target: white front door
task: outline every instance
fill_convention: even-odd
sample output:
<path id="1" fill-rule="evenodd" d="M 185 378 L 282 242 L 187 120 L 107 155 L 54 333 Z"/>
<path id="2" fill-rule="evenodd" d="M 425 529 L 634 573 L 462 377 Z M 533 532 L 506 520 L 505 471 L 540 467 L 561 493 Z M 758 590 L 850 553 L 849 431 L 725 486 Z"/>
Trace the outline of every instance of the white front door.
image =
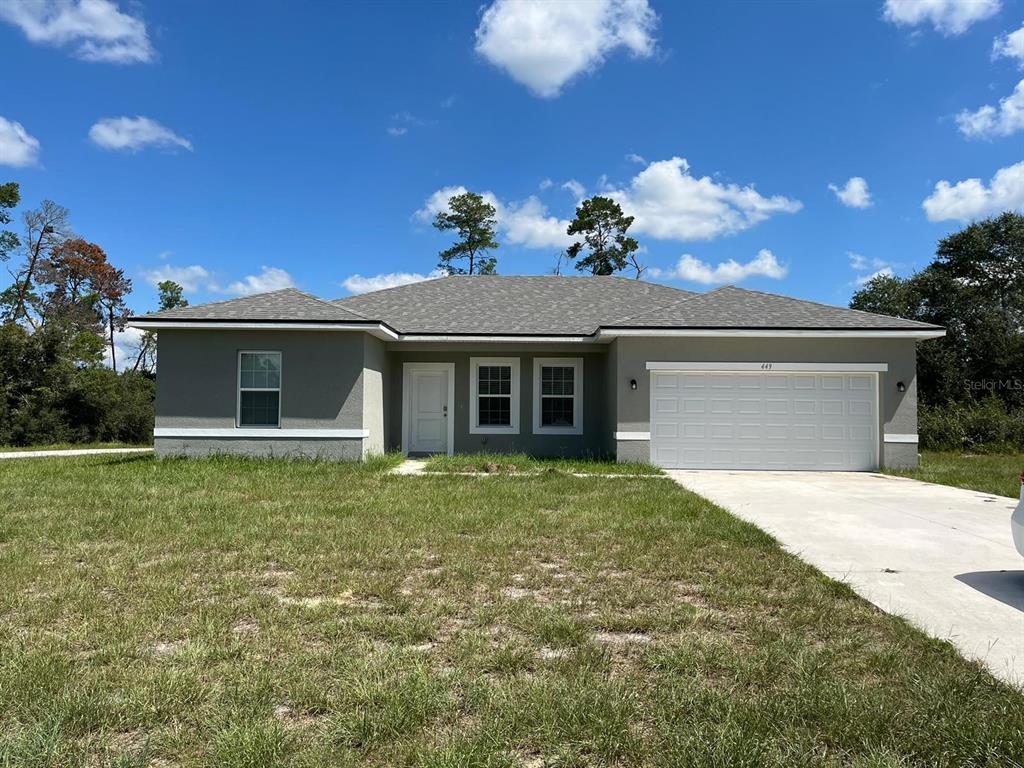
<path id="1" fill-rule="evenodd" d="M 406 363 L 404 382 L 406 386 L 404 401 L 405 407 L 406 453 L 452 453 L 450 420 L 454 415 L 450 413 L 453 377 L 452 364 L 444 363 Z"/>
<path id="2" fill-rule="evenodd" d="M 651 371 L 651 455 L 653 463 L 667 468 L 814 470 L 875 470 L 878 465 L 878 413 L 876 373 L 788 372 L 765 373 L 721 371 L 679 372 Z"/>

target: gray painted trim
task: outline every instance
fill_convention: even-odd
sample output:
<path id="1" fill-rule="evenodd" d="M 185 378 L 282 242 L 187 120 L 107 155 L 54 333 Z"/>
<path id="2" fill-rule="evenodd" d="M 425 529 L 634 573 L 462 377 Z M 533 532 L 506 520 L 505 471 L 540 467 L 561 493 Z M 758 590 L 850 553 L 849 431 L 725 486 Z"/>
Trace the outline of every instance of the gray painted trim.
<path id="1" fill-rule="evenodd" d="M 886 433 L 883 437 L 884 443 L 900 443 L 917 444 L 919 441 L 919 436 L 916 434 L 904 434 Z"/>
<path id="2" fill-rule="evenodd" d="M 649 362 L 645 363 L 648 371 L 670 372 L 675 371 L 692 371 L 766 372 L 888 372 L 888 363 L 789 363 L 767 362 L 738 362 L 734 363 L 710 362 Z"/>
<path id="3" fill-rule="evenodd" d="M 304 428 L 284 429 L 271 427 L 263 428 L 198 428 L 154 427 L 154 438 L 236 438 L 291 439 L 362 439 L 371 436 L 368 429 L 330 429 Z"/>

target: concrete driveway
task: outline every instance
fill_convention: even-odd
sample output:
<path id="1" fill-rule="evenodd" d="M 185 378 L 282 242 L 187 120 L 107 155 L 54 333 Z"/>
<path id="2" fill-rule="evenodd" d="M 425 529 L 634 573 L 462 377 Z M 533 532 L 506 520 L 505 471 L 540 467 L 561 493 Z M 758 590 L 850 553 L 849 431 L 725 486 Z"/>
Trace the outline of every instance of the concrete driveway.
<path id="1" fill-rule="evenodd" d="M 1008 520 L 1017 502 L 1013 499 L 870 473 L 700 471 L 671 470 L 667 473 L 682 485 L 774 535 L 788 549 L 832 577 L 846 582 L 858 593 L 887 612 L 903 616 L 933 636 L 953 642 L 966 657 L 982 659 L 997 677 L 1024 687 L 1024 562 L 1013 547 Z"/>

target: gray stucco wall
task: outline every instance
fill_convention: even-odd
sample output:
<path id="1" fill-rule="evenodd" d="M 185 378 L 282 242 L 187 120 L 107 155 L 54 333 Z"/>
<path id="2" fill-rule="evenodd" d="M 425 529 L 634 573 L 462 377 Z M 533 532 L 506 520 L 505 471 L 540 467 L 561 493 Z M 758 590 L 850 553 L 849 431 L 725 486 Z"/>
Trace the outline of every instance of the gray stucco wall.
<path id="1" fill-rule="evenodd" d="M 238 352 L 246 350 L 280 351 L 282 355 L 281 399 L 281 429 L 364 429 L 363 385 L 367 335 L 359 332 L 188 330 L 161 330 L 158 335 L 158 365 L 155 427 L 160 428 L 234 428 L 237 416 Z M 357 458 L 363 454 L 363 440 L 346 438 L 314 439 L 303 444 L 268 431 L 267 439 L 217 438 L 156 438 L 157 454 L 197 454 L 231 452 L 272 456 L 299 452 L 305 455 L 328 455 L 339 458 Z M 378 423 L 377 444 L 383 444 L 383 425 Z M 380 349 L 376 359 L 385 357 Z"/>
<path id="2" fill-rule="evenodd" d="M 469 349 L 466 344 L 431 345 L 390 344 L 389 348 L 390 380 L 388 391 L 388 410 L 390 414 L 387 431 L 388 450 L 400 450 L 402 446 L 403 367 L 405 362 L 450 362 L 455 364 L 454 452 L 459 453 L 484 452 L 524 452 L 540 456 L 606 456 L 610 447 L 608 439 L 610 432 L 605 394 L 607 390 L 606 347 L 596 345 L 533 345 L 526 347 L 509 344 L 475 345 Z M 518 357 L 520 361 L 520 406 L 518 435 L 490 434 L 471 434 L 469 430 L 470 357 Z M 533 361 L 535 357 L 583 357 L 583 431 L 582 435 L 533 434 Z"/>
<path id="3" fill-rule="evenodd" d="M 888 363 L 889 371 L 880 375 L 880 455 L 885 466 L 917 466 L 917 445 L 905 443 L 884 443 L 884 434 L 917 434 L 917 398 L 915 341 L 906 339 L 806 339 L 798 338 L 776 339 L 750 338 L 725 339 L 699 338 L 620 338 L 615 341 L 617 360 L 617 418 L 613 430 L 649 432 L 650 377 L 645 364 L 654 361 L 697 362 Z M 617 454 L 625 460 L 649 460 L 649 443 L 642 441 L 619 441 Z M 629 388 L 629 379 L 636 379 L 639 388 L 634 391 Z M 906 391 L 901 393 L 896 390 L 898 381 L 905 383 Z"/>

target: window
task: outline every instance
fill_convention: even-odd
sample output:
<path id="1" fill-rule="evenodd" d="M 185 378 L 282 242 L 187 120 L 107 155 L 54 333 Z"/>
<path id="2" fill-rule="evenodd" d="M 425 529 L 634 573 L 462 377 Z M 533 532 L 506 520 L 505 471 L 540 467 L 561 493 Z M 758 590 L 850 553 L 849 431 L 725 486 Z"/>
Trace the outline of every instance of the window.
<path id="1" fill-rule="evenodd" d="M 520 370 L 518 358 L 470 358 L 470 434 L 519 434 L 519 380 Z"/>
<path id="2" fill-rule="evenodd" d="M 257 427 L 278 428 L 280 424 L 281 352 L 243 351 L 239 353 L 239 366 L 238 427 Z"/>
<path id="3" fill-rule="evenodd" d="M 534 358 L 533 433 L 582 434 L 582 378 L 583 358 Z"/>

